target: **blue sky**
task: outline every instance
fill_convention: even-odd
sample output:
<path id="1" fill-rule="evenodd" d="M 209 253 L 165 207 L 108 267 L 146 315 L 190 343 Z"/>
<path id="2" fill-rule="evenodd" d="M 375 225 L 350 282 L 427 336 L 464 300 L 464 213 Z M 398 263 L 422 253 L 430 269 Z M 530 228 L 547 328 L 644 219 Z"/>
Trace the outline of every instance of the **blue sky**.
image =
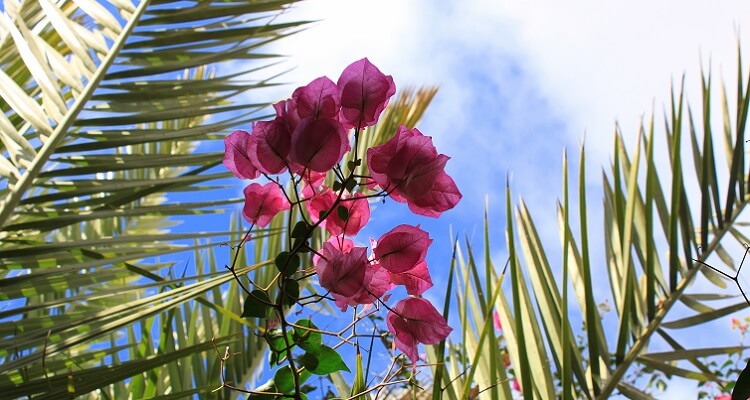
<path id="1" fill-rule="evenodd" d="M 738 37 L 746 58 L 750 57 L 750 3 L 745 1 L 582 1 L 573 2 L 468 0 L 459 2 L 418 0 L 308 0 L 293 8 L 282 18 L 320 20 L 303 32 L 278 42 L 271 50 L 290 56 L 283 68 L 296 67 L 283 79 L 299 85 L 325 74 L 336 80 L 343 67 L 365 55 L 385 73 L 393 76 L 398 88 L 410 85 L 440 85 L 440 91 L 421 124 L 420 131 L 433 137 L 438 150 L 452 157 L 447 167 L 465 196 L 461 204 L 438 221 L 419 219 L 435 238 L 430 261 L 433 269 L 446 260 L 448 229 L 480 239 L 483 202 L 489 197 L 497 259 L 503 259 L 503 182 L 508 173 L 515 196 L 523 196 L 551 248 L 558 242 L 554 205 L 561 192 L 562 149 L 567 146 L 570 159 L 577 160 L 579 144 L 586 139 L 591 227 L 601 226 L 601 170 L 609 164 L 615 121 L 620 125 L 627 142 L 633 144 L 642 118 L 655 111 L 658 127 L 663 110 L 668 104 L 670 85 L 686 74 L 687 96 L 696 107 L 699 103 L 700 66 L 714 70 L 715 78 L 734 80 Z M 389 220 L 398 221 L 407 210 L 396 206 L 396 211 L 375 210 L 372 216 L 387 226 Z M 676 398 L 688 393 L 694 396 L 694 389 L 672 385 L 668 394 Z M 724 321 L 716 326 L 730 342 L 737 338 Z M 287 98 L 292 88 L 281 88 L 274 96 Z M 439 286 L 427 293 L 442 297 Z M 600 299 L 609 297 L 608 289 L 599 294 Z"/>

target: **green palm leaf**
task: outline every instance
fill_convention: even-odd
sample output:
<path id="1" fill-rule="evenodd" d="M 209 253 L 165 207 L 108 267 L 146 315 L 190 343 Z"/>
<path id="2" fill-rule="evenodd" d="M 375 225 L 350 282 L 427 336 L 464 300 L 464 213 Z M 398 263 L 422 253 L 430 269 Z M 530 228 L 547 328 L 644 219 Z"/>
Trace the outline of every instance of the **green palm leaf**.
<path id="1" fill-rule="evenodd" d="M 459 318 L 464 328 L 462 344 L 452 346 L 449 357 L 441 345 L 428 352 L 442 391 L 432 398 L 512 398 L 512 379 L 519 380 L 524 398 L 578 398 L 605 399 L 617 393 L 633 399 L 652 398 L 650 394 L 626 377 L 637 365 L 672 376 L 725 385 L 700 359 L 743 351 L 736 346 L 708 348 L 690 346 L 684 332 L 748 306 L 736 293 L 692 293 L 689 286 L 702 276 L 719 288 L 735 289 L 723 276 L 695 261 L 713 256 L 735 269 L 728 247 L 736 248 L 747 242 L 739 216 L 748 204 L 744 155 L 749 87 L 739 72 L 736 107 L 732 111 L 722 90 L 724 169 L 715 154 L 715 134 L 712 130 L 711 72 L 702 76 L 703 99 L 699 122 L 684 101 L 681 93 L 672 96 L 672 104 L 663 124 L 667 142 L 666 154 L 658 155 L 653 116 L 638 134 L 636 147 L 629 152 L 618 128 L 611 171 L 603 173 L 604 223 L 604 260 L 595 260 L 591 254 L 587 204 L 585 151 L 581 148 L 577 183 L 569 183 L 567 158 L 563 165 L 563 199 L 557 206 L 561 251 L 541 241 L 537 223 L 522 200 L 514 206 L 508 189 L 506 209 L 509 286 L 493 302 L 492 295 L 498 276 L 489 257 L 481 267 L 474 259 L 470 244 L 466 244 L 467 261 L 460 248 L 454 278 L 460 289 L 450 289 L 447 295 L 457 294 Z M 487 321 L 486 307 L 494 307 L 503 326 L 502 337 L 492 345 L 482 328 Z M 610 297 L 618 325 L 606 331 L 598 303 Z M 683 303 L 693 311 L 687 316 L 673 317 L 676 304 Z M 493 361 L 503 351 L 502 342 L 509 352 L 509 365 Z M 697 182 L 700 195 L 689 193 L 685 182 Z M 657 160 L 668 160 L 671 170 L 656 170 Z M 485 254 L 490 254 L 491 240 L 485 233 Z M 608 280 L 609 296 L 597 295 Z M 487 271 L 485 280 L 467 278 L 479 275 L 482 268 Z M 569 188 L 577 194 L 577 204 L 568 199 Z M 692 153 L 683 154 L 686 137 Z M 654 351 L 655 342 L 661 342 L 661 351 Z M 724 301 L 718 308 L 710 302 Z M 576 326 L 573 321 L 582 321 L 582 327 Z M 570 293 L 576 302 L 568 302 Z"/>
<path id="2" fill-rule="evenodd" d="M 230 130 L 263 116 L 268 101 L 242 102 L 258 89 L 274 85 L 266 68 L 279 61 L 263 47 L 296 31 L 303 22 L 275 23 L 275 17 L 295 1 L 183 1 L 41 2 L 6 2 L 0 18 L 0 165 L 0 338 L 0 390 L 13 396 L 39 395 L 54 398 L 75 395 L 116 398 L 196 393 L 202 397 L 213 397 L 210 391 L 219 386 L 220 371 L 214 344 L 233 347 L 239 353 L 226 364 L 227 376 L 244 382 L 262 359 L 263 341 L 249 332 L 258 322 L 241 319 L 240 295 L 231 275 L 218 265 L 230 249 L 217 247 L 217 242 L 239 243 L 240 225 L 218 215 L 210 220 L 200 217 L 231 210 L 241 199 L 226 196 L 227 172 L 221 167 L 221 140 Z M 253 273 L 259 284 L 270 280 L 261 255 L 251 265 L 242 255 L 239 274 Z M 175 230 L 176 220 L 196 217 L 204 231 Z M 279 234 L 278 226 L 255 235 L 260 243 Z M 226 73 L 228 63 L 243 61 L 248 67 Z"/>

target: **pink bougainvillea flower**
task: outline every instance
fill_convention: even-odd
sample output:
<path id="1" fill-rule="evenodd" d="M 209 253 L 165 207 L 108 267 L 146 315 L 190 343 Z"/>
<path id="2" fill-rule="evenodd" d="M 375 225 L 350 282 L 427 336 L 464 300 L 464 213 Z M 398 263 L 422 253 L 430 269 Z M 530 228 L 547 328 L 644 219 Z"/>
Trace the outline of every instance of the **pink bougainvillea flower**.
<path id="1" fill-rule="evenodd" d="M 427 250 L 432 242 L 428 233 L 417 226 L 402 224 L 393 229 L 380 237 L 373 251 L 376 258 L 383 268 L 392 273 L 403 273 L 414 269 L 417 265 L 425 260 Z"/>
<path id="2" fill-rule="evenodd" d="M 500 330 L 502 330 L 502 326 L 500 316 L 497 310 L 496 309 L 493 313 L 493 320 L 495 329 Z"/>
<path id="3" fill-rule="evenodd" d="M 368 223 L 370 216 L 370 207 L 367 199 L 358 193 L 354 193 L 352 197 L 344 195 L 340 204 L 347 209 L 347 218 L 345 221 L 341 219 L 337 212 L 335 218 L 331 219 L 330 228 L 327 224 L 327 229 L 333 234 L 338 235 L 339 231 L 345 235 L 354 236 Z"/>
<path id="4" fill-rule="evenodd" d="M 296 89 L 292 96 L 295 106 L 297 116 L 301 119 L 310 117 L 314 119 L 323 118 L 334 119 L 338 115 L 340 108 L 340 96 L 337 85 L 327 77 L 321 77 L 314 80 L 307 85 Z"/>
<path id="5" fill-rule="evenodd" d="M 247 132 L 242 130 L 237 130 L 224 139 L 225 147 L 225 151 L 223 160 L 223 164 L 236 176 L 241 179 L 255 179 L 260 175 L 260 171 L 251 161 L 249 153 L 249 143 L 251 135 Z"/>
<path id="6" fill-rule="evenodd" d="M 281 191 L 277 184 L 272 181 L 262 186 L 257 183 L 252 183 L 244 189 L 245 203 L 243 210 L 243 215 L 248 222 L 253 223 L 261 227 L 267 226 L 271 221 L 275 215 L 281 211 L 289 209 L 290 205 L 288 201 Z"/>
<path id="7" fill-rule="evenodd" d="M 353 241 L 342 236 L 331 236 L 324 244 L 324 250 L 325 248 L 325 243 L 330 244 L 333 248 L 338 250 L 345 254 L 355 247 Z M 313 254 L 312 259 L 314 265 L 317 265 L 320 258 L 320 254 Z"/>
<path id="8" fill-rule="evenodd" d="M 351 64 L 345 68 L 337 82 L 337 86 L 340 93 L 341 108 L 340 119 L 347 127 L 363 127 L 374 125 L 390 99 L 395 93 L 395 85 L 391 76 L 384 74 L 365 57 Z"/>
<path id="9" fill-rule="evenodd" d="M 252 136 L 250 135 L 248 155 L 253 164 L 257 166 L 260 171 L 267 174 L 279 174 L 287 169 L 287 159 L 291 145 L 291 134 L 286 123 L 279 117 L 271 121 L 260 121 L 253 124 Z"/>
<path id="10" fill-rule="evenodd" d="M 453 179 L 443 171 L 436 179 L 435 184 L 429 192 L 423 196 L 407 201 L 410 210 L 416 214 L 436 218 L 440 216 L 443 212 L 453 208 L 460 200 L 462 196 Z"/>
<path id="11" fill-rule="evenodd" d="M 327 187 L 323 185 L 326 176 L 326 172 L 317 172 L 302 168 L 297 172 L 294 168 L 291 170 L 301 176 L 301 181 L 303 185 L 302 192 L 303 197 L 310 198 L 314 196 L 320 190 L 321 192 L 327 190 Z"/>
<path id="12" fill-rule="evenodd" d="M 408 204 L 413 212 L 422 215 L 436 217 L 445 211 L 454 207 L 460 199 L 461 195 L 452 179 L 443 171 L 449 157 L 438 153 L 434 146 L 430 137 L 424 136 L 417 128 L 411 130 L 400 124 L 395 135 L 387 142 L 382 145 L 373 147 L 367 150 L 367 160 L 371 175 L 374 181 L 382 188 L 396 201 Z"/>
<path id="13" fill-rule="evenodd" d="M 361 287 L 356 292 L 352 293 L 348 291 L 344 294 L 331 290 L 335 303 L 342 311 L 346 311 L 348 306 L 367 305 L 374 303 L 378 297 L 382 297 L 387 291 L 391 290 L 394 286 L 391 282 L 390 273 L 382 268 L 378 264 L 368 262 L 364 268 L 364 276 Z M 353 241 L 342 236 L 332 237 L 327 240 L 319 254 L 314 254 L 312 258 L 313 263 L 316 267 L 316 272 L 320 268 L 324 270 L 324 274 L 329 273 L 330 264 L 322 258 L 330 253 L 335 254 L 334 250 L 346 254 L 355 249 Z"/>
<path id="14" fill-rule="evenodd" d="M 299 122 L 292 135 L 290 156 L 292 161 L 312 171 L 325 172 L 329 170 L 340 161 L 345 153 L 350 150 L 350 146 L 346 130 L 339 122 L 333 119 L 320 119 L 306 118 Z"/>
<path id="15" fill-rule="evenodd" d="M 332 235 L 336 236 L 344 234 L 351 236 L 355 235 L 366 225 L 369 220 L 370 214 L 369 204 L 366 199 L 356 192 L 353 198 L 346 195 L 342 196 L 342 200 L 338 205 L 347 208 L 347 219 L 343 220 L 336 209 L 329 214 L 321 225 Z M 331 209 L 337 198 L 337 193 L 329 189 L 315 195 L 311 200 L 307 202 L 307 207 L 313 222 L 317 222 L 321 213 Z"/>
<path id="16" fill-rule="evenodd" d="M 308 201 L 306 205 L 312 221 L 314 223 L 318 222 L 322 214 L 330 209 L 334 203 L 337 197 L 336 193 L 327 188 L 318 193 Z M 330 219 L 335 214 L 335 210 L 327 219 L 320 224 L 322 227 L 326 227 Z M 340 233 L 333 235 L 340 235 Z"/>
<path id="17" fill-rule="evenodd" d="M 409 129 L 401 124 L 392 138 L 382 145 L 367 149 L 367 159 L 371 174 L 374 180 L 400 202 L 422 196 L 429 191 L 448 160 L 447 156 L 439 154 L 434 146 L 430 137 L 424 136 L 417 128 Z"/>
<path id="18" fill-rule="evenodd" d="M 418 296 L 434 285 L 424 260 L 409 270 L 401 273 L 390 273 L 390 278 L 392 283 L 398 285 L 404 285 L 409 295 Z"/>
<path id="19" fill-rule="evenodd" d="M 290 132 L 293 132 L 297 125 L 300 119 L 296 111 L 296 105 L 293 99 L 287 99 L 276 103 L 272 105 L 275 110 L 278 118 L 282 119 L 287 125 Z"/>
<path id="20" fill-rule="evenodd" d="M 391 279 L 391 274 L 377 263 L 371 263 L 368 267 L 366 275 L 366 287 L 369 295 L 376 297 L 381 297 L 386 293 L 395 287 Z"/>
<path id="21" fill-rule="evenodd" d="M 345 297 L 351 297 L 357 294 L 361 290 L 364 284 L 367 260 L 366 253 L 368 248 L 362 247 L 354 247 L 345 252 L 335 247 L 332 243 L 326 242 L 320 252 L 321 256 L 319 257 L 315 267 L 319 279 L 320 285 L 334 295 L 339 295 Z"/>
<path id="22" fill-rule="evenodd" d="M 452 330 L 447 324 L 445 320 L 430 302 L 424 299 L 411 297 L 402 300 L 388 313 L 387 322 L 389 330 L 395 337 L 395 345 L 414 363 L 418 361 L 417 343 L 430 344 L 436 344 L 445 339 Z"/>
<path id="23" fill-rule="evenodd" d="M 342 312 L 346 311 L 348 306 L 365 305 L 371 305 L 379 298 L 395 286 L 391 283 L 391 278 L 389 273 L 377 264 L 370 264 L 366 266 L 364 283 L 361 289 L 356 293 L 348 297 L 334 294 L 335 304 L 340 308 Z"/>

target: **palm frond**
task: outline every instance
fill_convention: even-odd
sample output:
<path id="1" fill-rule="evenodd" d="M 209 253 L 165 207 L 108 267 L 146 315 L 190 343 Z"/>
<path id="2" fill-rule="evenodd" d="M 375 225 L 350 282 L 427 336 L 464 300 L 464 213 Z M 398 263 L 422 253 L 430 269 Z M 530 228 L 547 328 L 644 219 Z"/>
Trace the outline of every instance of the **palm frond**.
<path id="1" fill-rule="evenodd" d="M 128 393 L 140 398 L 183 391 L 210 397 L 207 387 L 218 387 L 219 367 L 212 337 L 239 350 L 227 369 L 238 379 L 246 379 L 262 357 L 262 340 L 248 333 L 258 322 L 241 319 L 240 296 L 230 274 L 218 266 L 226 256 L 217 243 L 239 243 L 241 226 L 237 223 L 228 231 L 229 217 L 216 217 L 242 200 L 226 193 L 229 174 L 221 167 L 221 140 L 230 130 L 263 116 L 268 101 L 250 93 L 275 84 L 268 67 L 279 61 L 277 56 L 264 52 L 264 46 L 299 30 L 304 22 L 276 23 L 276 16 L 295 1 L 178 1 L 6 2 L 0 18 L 0 259 L 1 312 L 0 391 L 19 395 L 121 397 Z M 259 240 L 279 234 L 278 227 L 256 235 Z M 188 228 L 176 228 L 177 220 L 196 219 Z M 265 264 L 237 269 L 243 275 Z M 228 68 L 241 60 L 246 68 Z M 195 223 L 206 227 L 195 233 Z M 241 99 L 259 98 L 250 104 Z"/>
<path id="2" fill-rule="evenodd" d="M 510 293 L 502 291 L 495 302 L 491 296 L 498 274 L 487 256 L 483 265 L 475 261 L 470 243 L 466 243 L 467 262 L 460 248 L 455 276 L 458 287 L 445 295 L 456 295 L 460 319 L 465 330 L 463 344 L 450 346 L 448 356 L 440 346 L 428 353 L 440 380 L 441 394 L 451 398 L 512 398 L 511 384 L 517 378 L 524 397 L 605 399 L 617 393 L 636 400 L 653 396 L 627 377 L 638 366 L 670 376 L 726 384 L 704 364 L 705 358 L 731 354 L 744 350 L 736 346 L 692 347 L 683 333 L 748 306 L 738 295 L 693 293 L 689 287 L 701 276 L 720 289 L 738 290 L 726 280 L 736 275 L 719 273 L 705 266 L 704 261 L 713 256 L 735 269 L 729 249 L 748 242 L 741 232 L 742 214 L 748 204 L 744 152 L 749 89 L 740 71 L 736 107 L 730 111 L 726 91 L 722 91 L 723 144 L 727 168 L 720 167 L 715 154 L 710 73 L 701 76 L 703 98 L 699 122 L 683 98 L 682 89 L 673 94 L 664 123 L 666 154 L 658 155 L 653 116 L 639 131 L 635 148 L 629 152 L 619 128 L 616 132 L 611 170 L 603 174 L 603 205 L 604 259 L 595 261 L 591 254 L 585 151 L 581 148 L 577 183 L 569 182 L 567 157 L 563 157 L 563 199 L 557 206 L 561 253 L 541 241 L 538 226 L 522 199 L 514 205 L 509 190 L 506 199 L 506 229 Z M 477 304 L 495 309 L 503 326 L 494 345 L 483 339 L 489 315 L 476 309 Z M 606 328 L 599 305 L 605 298 L 598 294 L 607 280 L 617 322 L 616 329 Z M 686 305 L 693 314 L 674 318 L 678 303 Z M 493 360 L 506 349 L 510 358 L 502 365 Z M 657 169 L 659 159 L 667 160 L 671 170 Z M 491 254 L 489 234 L 484 237 L 485 254 Z M 688 187 L 695 182 L 701 195 L 689 194 Z M 568 189 L 577 194 L 577 204 L 569 200 Z M 482 269 L 486 269 L 486 280 L 474 279 Z M 464 373 L 469 366 L 483 373 Z M 577 328 L 574 321 L 582 321 L 582 328 Z"/>

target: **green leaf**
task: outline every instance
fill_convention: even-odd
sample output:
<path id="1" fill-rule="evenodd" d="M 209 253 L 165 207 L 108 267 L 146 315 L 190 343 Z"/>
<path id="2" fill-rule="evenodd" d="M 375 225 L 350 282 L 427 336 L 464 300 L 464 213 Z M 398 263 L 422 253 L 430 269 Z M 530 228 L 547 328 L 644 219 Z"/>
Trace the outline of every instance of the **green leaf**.
<path id="1" fill-rule="evenodd" d="M 349 211 L 345 206 L 341 205 L 340 204 L 337 208 L 337 216 L 343 221 L 348 221 Z"/>
<path id="2" fill-rule="evenodd" d="M 295 225 L 292 230 L 291 237 L 294 239 L 306 239 L 310 233 L 308 224 L 304 221 L 300 219 Z"/>
<path id="3" fill-rule="evenodd" d="M 313 374 L 320 375 L 327 375 L 337 371 L 344 371 L 351 372 L 344 362 L 340 355 L 333 348 L 323 345 L 321 345 L 319 353 L 306 352 L 303 356 L 305 359 L 307 370 Z M 309 365 L 313 367 L 308 367 Z"/>
<path id="4" fill-rule="evenodd" d="M 269 345 L 270 354 L 269 355 L 269 362 L 271 366 L 279 364 L 286 360 L 291 349 L 294 345 L 294 339 L 291 331 L 287 331 L 286 341 L 281 329 L 275 329 L 268 332 L 264 337 Z"/>
<path id="5" fill-rule="evenodd" d="M 309 241 L 304 238 L 299 238 L 294 240 L 292 248 L 294 249 L 298 249 L 296 253 L 307 253 L 311 251 L 310 247 L 309 246 Z"/>
<path id="6" fill-rule="evenodd" d="M 310 353 L 304 353 L 299 359 L 300 362 L 307 370 L 312 372 L 318 368 L 319 360 L 316 354 Z"/>
<path id="7" fill-rule="evenodd" d="M 275 259 L 275 265 L 280 272 L 283 276 L 288 277 L 294 275 L 299 267 L 301 263 L 299 255 L 295 253 L 290 253 L 286 251 L 282 251 Z"/>
<path id="8" fill-rule="evenodd" d="M 299 293 L 300 293 L 298 280 L 290 279 L 284 279 L 283 291 L 279 293 L 282 302 L 289 307 L 291 307 L 296 303 L 299 298 Z"/>
<path id="9" fill-rule="evenodd" d="M 332 186 L 333 191 L 337 192 L 341 190 L 342 186 L 342 183 L 339 181 L 334 181 L 333 185 Z"/>
<path id="10" fill-rule="evenodd" d="M 352 385 L 351 396 L 354 396 L 365 391 L 366 389 L 366 385 L 364 377 L 362 360 L 362 356 L 359 352 L 356 356 L 356 363 L 354 383 Z M 368 396 L 365 395 L 355 396 L 354 400 L 367 400 Z"/>
<path id="11" fill-rule="evenodd" d="M 281 368 L 275 373 L 274 378 L 274 386 L 278 392 L 287 394 L 292 392 L 295 388 L 294 383 L 294 379 L 293 374 L 290 367 L 288 365 Z"/>
<path id="12" fill-rule="evenodd" d="M 348 181 L 347 180 L 346 187 L 347 191 L 348 191 L 351 193 L 355 192 L 354 191 L 355 186 L 356 188 L 357 182 L 353 179 Z"/>
<path id="13" fill-rule="evenodd" d="M 295 389 L 293 374 L 289 366 L 287 365 L 277 371 L 274 376 L 274 385 L 277 392 L 287 394 L 292 394 Z M 298 380 L 300 385 L 308 379 L 311 375 L 310 371 L 304 370 L 299 372 Z"/>
<path id="14" fill-rule="evenodd" d="M 313 331 L 318 329 L 316 325 L 309 319 L 304 319 L 296 322 L 296 326 L 294 327 L 293 336 L 294 342 L 301 348 L 305 350 L 309 353 L 318 353 L 321 351 L 322 341 L 322 334 L 317 331 Z M 309 328 L 311 329 L 304 329 Z"/>
<path id="15" fill-rule="evenodd" d="M 356 159 L 358 160 L 351 160 L 347 162 L 347 167 L 350 172 L 356 169 L 356 167 L 360 166 L 362 164 L 362 160 L 360 159 Z"/>
<path id="16" fill-rule="evenodd" d="M 267 294 L 260 290 L 256 289 L 251 292 L 251 294 L 246 297 L 243 310 L 241 317 L 246 318 L 266 318 L 271 310 L 271 302 Z"/>

